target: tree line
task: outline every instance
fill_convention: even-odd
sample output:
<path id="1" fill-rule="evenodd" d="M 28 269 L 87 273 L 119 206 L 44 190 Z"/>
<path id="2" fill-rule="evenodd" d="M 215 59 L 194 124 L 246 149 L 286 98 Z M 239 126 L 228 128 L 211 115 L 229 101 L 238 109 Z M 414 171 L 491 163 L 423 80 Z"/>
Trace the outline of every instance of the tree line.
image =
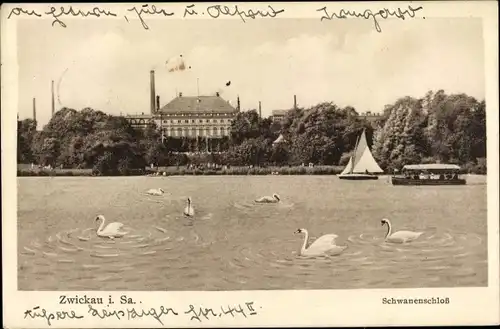
<path id="1" fill-rule="evenodd" d="M 134 129 L 124 117 L 108 115 L 100 111 L 87 108 L 80 111 L 64 107 L 56 113 L 42 130 L 37 131 L 35 122 L 29 118 L 18 122 L 17 151 L 18 163 L 32 163 L 70 168 L 91 168 L 98 174 L 106 175 L 123 174 L 143 169 L 150 164 L 161 166 L 182 165 L 207 162 L 238 166 L 292 166 L 311 163 L 318 165 L 345 165 L 361 132 L 365 130 L 368 143 L 381 167 L 389 171 L 399 168 L 405 164 L 439 162 L 456 163 L 481 172 L 486 170 L 486 103 L 464 94 L 447 95 L 441 90 L 436 92 L 429 92 L 421 98 L 404 97 L 385 107 L 383 113 L 376 122 L 369 122 L 352 107 L 340 107 L 331 102 L 324 102 L 308 108 L 297 108 L 289 110 L 281 122 L 275 122 L 270 118 L 261 118 L 256 110 L 240 112 L 232 122 L 229 137 L 220 139 L 190 138 L 175 138 L 162 136 L 160 130 L 153 124 L 144 129 Z M 187 155 L 183 152 L 207 151 L 214 152 L 210 154 Z M 275 143 L 280 135 L 281 142 Z"/>

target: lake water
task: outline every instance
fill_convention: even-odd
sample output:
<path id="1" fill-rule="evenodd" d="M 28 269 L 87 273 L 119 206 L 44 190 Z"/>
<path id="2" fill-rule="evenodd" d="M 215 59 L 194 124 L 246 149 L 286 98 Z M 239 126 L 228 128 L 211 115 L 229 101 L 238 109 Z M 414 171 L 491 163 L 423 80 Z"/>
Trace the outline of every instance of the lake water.
<path id="1" fill-rule="evenodd" d="M 179 177 L 131 177 L 99 178 L 77 177 L 40 177 L 18 178 L 18 286 L 20 290 L 240 290 L 267 289 L 328 289 L 487 286 L 487 233 L 486 176 L 467 176 L 468 186 L 392 186 L 384 176 L 377 181 L 344 181 L 331 176 L 183 176 Z M 293 234 L 299 227 L 308 229 L 312 240 L 324 234 L 333 233 L 338 235 L 337 244 L 349 246 L 341 255 L 331 257 L 305 258 L 298 255 L 304 236 Z M 123 222 L 130 234 L 122 239 L 110 240 L 97 237 L 95 216 L 103 214 L 109 222 Z M 390 218 L 394 230 L 412 230 L 426 232 L 417 240 L 407 244 L 391 244 L 384 241 L 386 230 L 379 221 L 383 218 Z M 256 197 L 278 193 L 283 201 L 279 204 L 256 205 L 252 202 Z M 196 214 L 192 221 L 182 215 L 187 196 L 192 198 Z M 145 190 L 162 187 L 167 193 L 161 197 L 145 196 Z"/>

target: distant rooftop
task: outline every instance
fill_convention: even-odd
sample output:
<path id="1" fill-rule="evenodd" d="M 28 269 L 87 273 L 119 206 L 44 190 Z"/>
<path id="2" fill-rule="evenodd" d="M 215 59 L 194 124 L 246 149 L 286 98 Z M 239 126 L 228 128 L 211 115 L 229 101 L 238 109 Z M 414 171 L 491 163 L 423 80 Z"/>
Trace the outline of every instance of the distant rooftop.
<path id="1" fill-rule="evenodd" d="M 209 112 L 222 113 L 233 113 L 237 112 L 237 109 L 233 107 L 230 103 L 219 96 L 184 96 L 180 95 L 172 100 L 161 108 L 158 112 L 169 113 L 187 112 L 192 113 Z"/>
<path id="2" fill-rule="evenodd" d="M 272 113 L 273 116 L 282 116 L 286 115 L 286 113 L 290 110 L 273 110 Z"/>
<path id="3" fill-rule="evenodd" d="M 374 116 L 378 117 L 381 116 L 381 113 L 373 113 L 369 111 L 363 113 L 359 113 L 359 116 L 371 116 L 376 117 Z"/>

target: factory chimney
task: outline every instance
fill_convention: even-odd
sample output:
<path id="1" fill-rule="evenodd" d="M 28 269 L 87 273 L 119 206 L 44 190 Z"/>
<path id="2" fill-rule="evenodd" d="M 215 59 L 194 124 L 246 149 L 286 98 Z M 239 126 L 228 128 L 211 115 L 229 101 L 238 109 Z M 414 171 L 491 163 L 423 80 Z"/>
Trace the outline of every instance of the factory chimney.
<path id="1" fill-rule="evenodd" d="M 154 114 L 155 112 L 155 100 L 156 96 L 155 87 L 155 71 L 151 69 L 150 74 L 150 114 Z"/>
<path id="2" fill-rule="evenodd" d="M 294 97 L 294 104 L 293 108 L 296 109 L 297 109 L 297 99 L 295 94 Z"/>
<path id="3" fill-rule="evenodd" d="M 261 101 L 259 101 L 259 118 L 262 118 L 261 107 Z"/>
<path id="4" fill-rule="evenodd" d="M 53 117 L 55 113 L 55 107 L 54 90 L 54 82 L 52 79 L 51 84 L 51 112 Z"/>
<path id="5" fill-rule="evenodd" d="M 156 97 L 156 111 L 158 112 L 160 109 L 160 97 L 158 94 Z"/>
<path id="6" fill-rule="evenodd" d="M 36 117 L 36 100 L 37 99 L 33 98 L 33 109 L 32 107 L 33 115 L 33 120 L 35 121 L 35 125 L 37 120 Z"/>
<path id="7" fill-rule="evenodd" d="M 237 98 L 237 111 L 239 112 L 241 108 L 240 107 L 240 99 L 238 95 Z"/>

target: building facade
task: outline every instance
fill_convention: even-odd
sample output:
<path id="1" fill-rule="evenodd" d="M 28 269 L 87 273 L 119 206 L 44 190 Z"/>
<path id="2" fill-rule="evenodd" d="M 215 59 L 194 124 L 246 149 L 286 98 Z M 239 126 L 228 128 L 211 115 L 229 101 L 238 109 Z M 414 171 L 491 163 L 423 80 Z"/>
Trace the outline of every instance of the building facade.
<path id="1" fill-rule="evenodd" d="M 159 106 L 159 98 L 157 97 L 157 105 L 153 114 L 148 114 L 130 115 L 126 117 L 134 128 L 145 128 L 148 124 L 155 123 L 165 137 L 183 138 L 222 138 L 230 135 L 230 131 L 231 123 L 239 112 L 239 100 L 236 108 L 217 94 L 214 96 L 183 96 L 181 92 L 178 96 L 162 107 Z"/>
<path id="2" fill-rule="evenodd" d="M 231 123 L 239 112 L 239 106 L 236 108 L 217 94 L 214 96 L 184 96 L 180 93 L 178 96 L 157 111 L 154 116 L 154 120 L 158 127 L 161 127 L 164 136 L 181 138 L 180 137 L 198 138 L 196 137 L 220 138 L 229 136 L 230 132 Z"/>
<path id="3" fill-rule="evenodd" d="M 281 122 L 284 118 L 286 114 L 289 110 L 273 110 L 272 113 L 271 117 L 273 122 Z"/>

